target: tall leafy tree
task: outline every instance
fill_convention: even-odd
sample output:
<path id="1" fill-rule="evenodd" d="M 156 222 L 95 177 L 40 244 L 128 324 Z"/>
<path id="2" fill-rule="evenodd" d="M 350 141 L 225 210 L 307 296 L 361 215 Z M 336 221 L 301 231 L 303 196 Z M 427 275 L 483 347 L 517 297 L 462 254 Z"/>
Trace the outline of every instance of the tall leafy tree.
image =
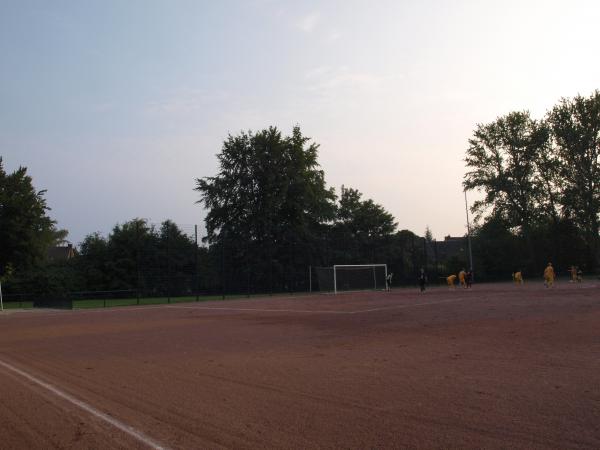
<path id="1" fill-rule="evenodd" d="M 475 189 L 485 192 L 485 197 L 474 204 L 473 209 L 480 215 L 490 207 L 493 215 L 500 217 L 514 227 L 524 232 L 533 225 L 539 212 L 536 200 L 539 196 L 538 187 L 535 182 L 536 168 L 535 164 L 544 145 L 544 135 L 538 132 L 538 123 L 530 117 L 529 112 L 513 112 L 489 124 L 478 125 L 470 141 L 465 162 L 469 170 L 465 176 L 464 187 L 470 190 Z"/>
<path id="2" fill-rule="evenodd" d="M 560 160 L 560 176 L 562 184 L 562 207 L 566 215 L 572 217 L 585 233 L 585 237 L 588 244 L 588 263 L 591 269 L 598 266 L 598 254 L 600 247 L 599 227 L 600 199 L 600 91 L 596 90 L 590 97 L 577 96 L 572 99 L 562 99 L 548 114 L 548 121 L 550 125 Z"/>
<path id="3" fill-rule="evenodd" d="M 272 239 L 278 228 L 295 227 L 303 231 L 307 225 L 332 219 L 334 191 L 326 188 L 323 171 L 318 168 L 318 146 L 302 135 L 299 127 L 294 127 L 292 136 L 285 138 L 277 128 L 271 127 L 256 133 L 249 132 L 227 137 L 220 152 L 217 156 L 220 168 L 217 176 L 197 179 L 195 189 L 201 196 L 200 202 L 209 210 L 206 221 L 209 242 L 216 240 L 221 232 L 254 240 Z"/>
<path id="4" fill-rule="evenodd" d="M 283 265 L 303 266 L 318 247 L 318 238 L 322 225 L 333 219 L 335 193 L 326 187 L 323 173 L 318 164 L 318 145 L 302 134 L 299 127 L 294 128 L 291 136 L 284 136 L 275 126 L 255 133 L 243 132 L 236 136 L 228 135 L 218 156 L 219 172 L 216 176 L 197 179 L 195 189 L 200 195 L 200 202 L 209 211 L 206 218 L 207 238 L 210 243 L 225 246 L 232 264 L 247 267 L 249 258 L 260 267 L 254 272 L 274 274 L 281 279 L 284 275 Z"/>
<path id="5" fill-rule="evenodd" d="M 477 214 L 476 218 L 481 218 L 484 212 L 490 210 L 491 216 L 499 223 L 503 223 L 524 238 L 528 252 L 528 265 L 534 264 L 534 250 L 532 241 L 533 229 L 546 211 L 541 206 L 540 199 L 544 198 L 545 191 L 551 189 L 550 178 L 545 185 L 539 182 L 540 170 L 544 169 L 544 164 L 551 165 L 539 157 L 547 148 L 549 135 L 546 127 L 530 117 L 529 112 L 512 112 L 489 124 L 477 126 L 473 136 L 470 140 L 465 161 L 469 171 L 465 174 L 464 188 L 483 191 L 485 195 L 483 199 L 474 203 L 473 209 Z"/>
<path id="6" fill-rule="evenodd" d="M 27 173 L 27 168 L 21 167 L 9 175 L 4 169 L 2 160 L 0 156 L 0 249 L 0 270 L 4 270 L 9 264 L 14 268 L 15 273 L 30 269 L 43 262 L 47 253 L 48 247 L 62 241 L 66 237 L 67 231 L 56 229 L 56 223 L 46 214 L 50 209 L 47 205 L 44 195 L 46 191 L 38 191 L 33 187 L 32 179 Z"/>
<path id="7" fill-rule="evenodd" d="M 342 186 L 337 213 L 336 221 L 333 229 L 338 253 L 338 263 L 342 261 L 349 263 L 374 262 L 377 255 L 381 255 L 382 249 L 389 247 L 389 238 L 395 231 L 397 225 L 393 216 L 380 205 L 375 203 L 372 199 L 362 200 L 362 193 L 355 189 Z"/>
<path id="8" fill-rule="evenodd" d="M 561 219 L 560 208 L 560 191 L 561 187 L 560 172 L 560 157 L 552 144 L 551 130 L 548 122 L 544 120 L 530 122 L 530 129 L 531 143 L 536 149 L 535 158 L 532 162 L 534 167 L 533 182 L 535 187 L 534 193 L 541 216 L 552 221 L 555 227 Z"/>

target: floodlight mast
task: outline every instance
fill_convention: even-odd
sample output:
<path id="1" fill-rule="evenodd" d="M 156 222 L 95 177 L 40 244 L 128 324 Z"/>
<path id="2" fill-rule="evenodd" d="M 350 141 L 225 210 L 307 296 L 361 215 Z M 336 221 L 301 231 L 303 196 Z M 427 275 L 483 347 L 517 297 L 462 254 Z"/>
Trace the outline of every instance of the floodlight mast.
<path id="1" fill-rule="evenodd" d="M 472 254 L 471 238 L 470 225 L 468 209 L 468 204 L 467 199 L 466 188 L 464 191 L 465 202 L 465 206 L 467 223 L 467 230 L 469 254 L 469 260 L 471 276 L 472 281 L 474 281 L 473 261 Z"/>

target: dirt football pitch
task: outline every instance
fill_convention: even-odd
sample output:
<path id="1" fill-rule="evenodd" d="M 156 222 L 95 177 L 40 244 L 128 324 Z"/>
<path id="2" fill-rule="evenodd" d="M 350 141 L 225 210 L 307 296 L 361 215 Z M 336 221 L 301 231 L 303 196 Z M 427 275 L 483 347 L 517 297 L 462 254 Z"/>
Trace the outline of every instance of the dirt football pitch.
<path id="1" fill-rule="evenodd" d="M 178 448 L 182 449 L 331 448 L 379 449 L 390 448 L 600 448 L 600 282 L 558 283 L 552 290 L 532 282 L 518 288 L 509 284 L 475 285 L 472 290 L 434 288 L 421 295 L 416 289 L 324 295 L 288 296 L 142 307 L 65 311 L 20 311 L 0 314 L 0 449 L 64 448 Z"/>

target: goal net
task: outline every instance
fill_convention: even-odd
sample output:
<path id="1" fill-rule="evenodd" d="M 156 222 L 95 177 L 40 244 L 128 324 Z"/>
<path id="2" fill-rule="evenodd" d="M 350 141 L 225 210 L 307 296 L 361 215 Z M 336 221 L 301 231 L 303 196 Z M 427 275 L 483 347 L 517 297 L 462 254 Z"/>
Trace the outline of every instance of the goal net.
<path id="1" fill-rule="evenodd" d="M 317 286 L 317 290 L 324 292 L 331 292 L 335 293 L 345 291 L 372 290 L 386 290 L 387 264 L 366 264 L 364 265 L 335 265 L 331 267 L 315 267 L 314 269 L 316 276 Z"/>

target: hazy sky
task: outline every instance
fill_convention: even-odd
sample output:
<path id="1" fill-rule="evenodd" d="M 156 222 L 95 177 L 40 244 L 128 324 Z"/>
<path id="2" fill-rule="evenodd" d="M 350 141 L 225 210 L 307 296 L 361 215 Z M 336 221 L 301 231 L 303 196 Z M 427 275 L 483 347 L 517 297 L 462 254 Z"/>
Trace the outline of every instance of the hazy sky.
<path id="1" fill-rule="evenodd" d="M 52 216 L 76 244 L 89 232 L 108 232 L 115 225 L 139 216 L 157 222 L 169 218 L 181 224 L 203 224 L 204 212 L 196 202 L 195 178 L 216 174 L 216 155 L 226 135 L 275 125 L 288 135 L 295 124 L 321 145 L 319 159 L 330 187 L 354 187 L 392 213 L 401 228 L 422 234 L 429 225 L 435 238 L 464 234 L 466 221 L 461 183 L 465 170 L 463 160 L 468 140 L 476 124 L 488 122 L 513 110 L 529 110 L 539 118 L 562 97 L 589 95 L 600 86 L 600 1 L 287 1 L 265 0 L 229 1 L 54 1 L 0 0 L 0 154 L 8 171 L 26 165 L 37 189 L 46 189 Z"/>

